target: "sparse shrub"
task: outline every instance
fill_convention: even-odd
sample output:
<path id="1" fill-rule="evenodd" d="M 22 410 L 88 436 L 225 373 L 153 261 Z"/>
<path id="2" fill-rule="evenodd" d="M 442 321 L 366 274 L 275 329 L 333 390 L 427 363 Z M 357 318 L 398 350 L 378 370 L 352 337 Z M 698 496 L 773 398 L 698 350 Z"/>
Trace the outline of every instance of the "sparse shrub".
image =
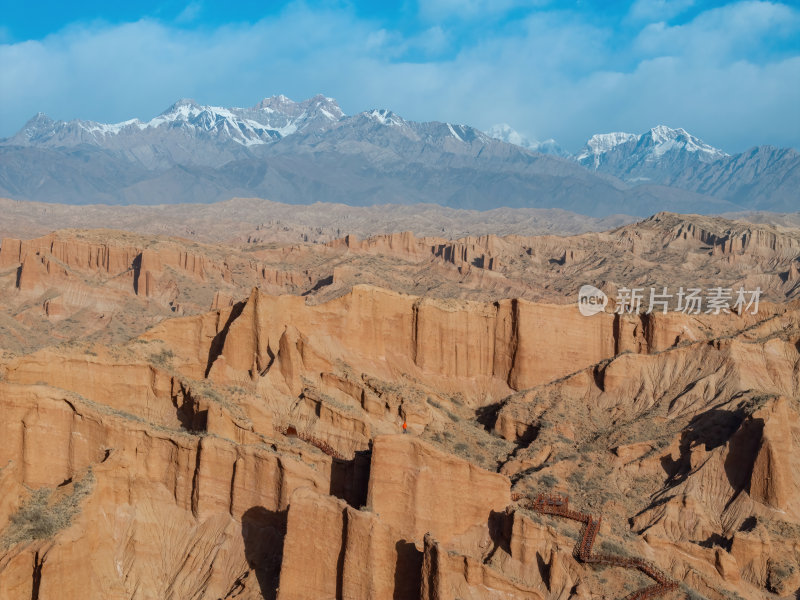
<path id="1" fill-rule="evenodd" d="M 83 499 L 90 494 L 94 484 L 94 477 L 90 469 L 83 478 L 72 484 L 72 491 L 52 501 L 54 490 L 50 488 L 40 488 L 33 491 L 31 495 L 19 508 L 15 514 L 11 515 L 5 535 L 0 539 L 0 548 L 7 548 L 21 542 L 27 542 L 40 539 L 50 539 L 57 533 L 70 525 L 73 519 L 80 511 L 80 504 Z"/>
<path id="2" fill-rule="evenodd" d="M 600 545 L 601 552 L 605 554 L 609 554 L 626 557 L 631 555 L 626 549 L 626 548 L 619 544 L 615 542 L 608 540 L 603 540 Z"/>
<path id="3" fill-rule="evenodd" d="M 583 488 L 585 481 L 585 477 L 583 472 L 579 470 L 576 470 L 567 477 L 567 480 L 574 485 L 579 488 Z"/>
<path id="4" fill-rule="evenodd" d="M 706 598 L 694 590 L 690 588 L 683 582 L 680 587 L 685 594 L 688 600 L 706 600 Z"/>
<path id="5" fill-rule="evenodd" d="M 454 445 L 454 449 L 457 454 L 464 456 L 468 456 L 469 452 L 467 444 L 463 443 L 464 442 L 459 442 Z"/>
<path id="6" fill-rule="evenodd" d="M 558 478 L 551 474 L 543 474 L 539 479 L 539 484 L 543 487 L 547 488 L 551 488 L 555 486 L 558 482 Z"/>
<path id="7" fill-rule="evenodd" d="M 789 579 L 794 573 L 797 567 L 787 561 L 776 561 L 770 560 L 768 568 L 767 588 L 774 593 L 782 595 L 787 591 L 785 580 Z"/>
<path id="8" fill-rule="evenodd" d="M 450 419 L 454 422 L 458 422 L 462 419 L 459 416 L 447 410 L 445 410 L 445 412 Z"/>
<path id="9" fill-rule="evenodd" d="M 172 362 L 174 355 L 172 351 L 168 349 L 163 349 L 158 353 L 154 353 L 150 355 L 150 362 L 160 367 L 169 368 L 172 366 Z"/>
<path id="10" fill-rule="evenodd" d="M 442 404 L 438 402 L 430 397 L 427 397 L 426 400 L 427 403 L 437 409 L 442 410 L 443 410 Z"/>

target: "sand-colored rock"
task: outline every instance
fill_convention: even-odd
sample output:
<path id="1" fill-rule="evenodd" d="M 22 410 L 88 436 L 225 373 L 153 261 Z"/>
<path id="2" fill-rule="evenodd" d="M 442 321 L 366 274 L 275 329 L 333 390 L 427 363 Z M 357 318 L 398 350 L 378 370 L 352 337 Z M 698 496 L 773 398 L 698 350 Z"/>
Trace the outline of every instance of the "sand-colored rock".
<path id="1" fill-rule="evenodd" d="M 420 598 L 424 600 L 480 600 L 484 599 L 501 600 L 543 599 L 547 596 L 538 589 L 514 583 L 504 578 L 501 574 L 472 558 L 448 552 L 429 533 L 425 538 L 421 593 Z"/>
<path id="2" fill-rule="evenodd" d="M 735 559 L 743 579 L 760 587 L 765 587 L 768 574 L 768 563 L 771 547 L 768 534 L 761 527 L 752 532 L 738 532 L 734 534 L 731 547 L 731 554 Z"/>
<path id="3" fill-rule="evenodd" d="M 763 427 L 760 445 L 753 466 L 750 482 L 750 494 L 753 499 L 781 511 L 796 511 L 798 504 L 794 496 L 798 485 L 795 478 L 799 471 L 793 448 L 793 434 L 800 434 L 800 421 L 797 414 L 790 409 L 788 400 L 782 398 L 777 402 L 753 414 L 753 419 L 763 420 Z"/>
<path id="4" fill-rule="evenodd" d="M 273 297 L 254 289 L 245 303 L 206 315 L 169 321 L 147 333 L 146 338 L 164 340 L 174 351 L 180 370 L 192 377 L 210 376 L 217 381 L 255 380 L 275 366 L 293 394 L 300 393 L 300 374 L 317 379 L 335 360 L 343 360 L 359 370 L 390 378 L 397 372 L 409 372 L 439 387 L 466 394 L 472 401 L 498 396 L 514 389 L 523 389 L 558 378 L 614 355 L 616 347 L 636 344 L 639 352 L 658 351 L 677 337 L 676 331 L 690 331 L 697 326 L 685 318 L 679 325 L 677 318 L 653 318 L 651 341 L 644 338 L 617 338 L 613 315 L 600 315 L 587 320 L 574 307 L 534 304 L 519 300 L 502 301 L 493 304 L 429 301 L 361 285 L 340 298 L 318 305 L 309 305 L 296 296 Z M 609 368 L 603 375 L 610 385 L 614 380 Z M 705 335 L 696 329 L 695 338 Z M 724 319 L 726 325 L 737 316 Z"/>
<path id="5" fill-rule="evenodd" d="M 104 357 L 83 355 L 68 357 L 45 350 L 8 366 L 4 378 L 11 383 L 30 384 L 44 383 L 53 387 L 71 391 L 99 403 L 130 414 L 138 415 L 152 422 L 172 427 L 179 427 L 183 424 L 190 428 L 201 425 L 199 414 L 204 410 L 186 387 L 182 387 L 180 381 L 164 370 L 148 364 L 125 362 Z"/>
<path id="6" fill-rule="evenodd" d="M 571 556 L 580 524 L 526 512 L 524 497 L 543 492 L 564 493 L 576 509 L 603 517 L 597 551 L 644 558 L 708 600 L 791 597 L 800 585 L 800 508 L 798 504 L 800 317 L 796 304 L 797 232 L 709 218 L 663 214 L 610 232 L 571 237 L 470 235 L 454 240 L 397 233 L 323 244 L 267 236 L 283 225 L 266 224 L 234 248 L 108 231 L 61 231 L 33 240 L 5 239 L 0 247 L 0 441 L 0 597 L 225 599 L 292 598 L 538 598 L 556 600 L 627 596 L 634 581 L 627 569 L 594 569 Z M 580 284 L 593 282 L 613 296 L 623 285 L 683 285 L 688 276 L 700 286 L 761 286 L 766 297 L 758 314 L 580 315 L 573 298 Z M 45 519 L 49 509 L 69 516 L 42 535 L 20 529 L 21 515 Z M 331 232 L 305 228 L 306 240 L 330 241 Z"/>
<path id="7" fill-rule="evenodd" d="M 374 438 L 367 505 L 370 510 L 380 515 L 381 519 L 410 540 L 420 540 L 429 532 L 444 541 L 464 533 L 472 526 L 486 524 L 492 511 L 502 511 L 510 502 L 510 483 L 504 475 L 486 472 L 464 460 L 443 453 L 409 435 L 379 436 Z"/>
<path id="8" fill-rule="evenodd" d="M 357 510 L 340 500 L 320 495 L 307 489 L 300 489 L 292 496 L 289 511 L 280 580 L 279 600 L 299 600 L 309 598 L 339 598 L 350 600 L 417 597 L 419 591 L 419 582 L 422 553 L 373 513 Z"/>
<path id="9" fill-rule="evenodd" d="M 0 430 L 4 443 L 0 452 L 0 465 L 19 465 L 9 471 L 18 485 L 54 488 L 66 481 L 81 480 L 91 468 L 93 483 L 74 524 L 49 545 L 42 570 L 40 593 L 52 597 L 157 597 L 172 598 L 224 596 L 237 578 L 248 571 L 246 553 L 266 559 L 281 531 L 280 513 L 288 507 L 288 498 L 296 487 L 312 486 L 327 490 L 329 484 L 309 467 L 265 449 L 243 446 L 212 437 L 200 438 L 167 429 L 154 429 L 139 421 L 103 411 L 81 399 L 48 388 L 3 383 L 0 392 L 5 417 Z M 28 578 L 35 548 L 22 547 L 0 550 L 0 564 L 24 564 Z M 13 572 L 5 568 L 0 575 L 6 582 Z M 243 523 L 249 523 L 256 532 L 243 532 Z M 198 579 L 197 568 L 206 575 Z"/>

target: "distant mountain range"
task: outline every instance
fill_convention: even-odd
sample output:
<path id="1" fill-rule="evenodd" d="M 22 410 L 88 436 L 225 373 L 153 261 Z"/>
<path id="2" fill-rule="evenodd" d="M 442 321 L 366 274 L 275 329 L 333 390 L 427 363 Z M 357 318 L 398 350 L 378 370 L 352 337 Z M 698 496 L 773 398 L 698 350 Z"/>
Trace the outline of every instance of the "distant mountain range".
<path id="1" fill-rule="evenodd" d="M 732 202 L 747 210 L 760 210 L 790 212 L 800 210 L 800 154 L 794 149 L 769 146 L 757 146 L 743 153 L 731 155 L 706 143 L 680 128 L 674 129 L 659 124 L 642 135 L 620 132 L 593 135 L 575 156 L 567 152 L 553 140 L 542 142 L 529 141 L 507 125 L 498 125 L 489 130 L 490 135 L 535 151 L 571 159 L 591 170 L 615 176 L 630 185 L 657 184 L 694 192 Z"/>
<path id="2" fill-rule="evenodd" d="M 274 96 L 250 108 L 219 108 L 182 99 L 150 121 L 131 120 L 113 125 L 81 120 L 55 121 L 40 112 L 14 136 L 0 141 L 0 195 L 12 198 L 80 204 L 210 202 L 237 196 L 257 196 L 288 203 L 340 202 L 352 205 L 429 202 L 457 208 L 488 209 L 502 207 L 561 208 L 592 216 L 618 214 L 645 215 L 660 211 L 715 213 L 743 210 L 794 211 L 800 208 L 800 155 L 794 150 L 762 146 L 732 157 L 682 130 L 658 126 L 641 135 L 622 133 L 594 135 L 577 155 L 571 155 L 552 140 L 532 143 L 505 124 L 484 132 L 465 125 L 409 121 L 388 110 L 371 110 L 347 117 L 334 100 L 320 95 L 298 103 L 283 96 Z"/>

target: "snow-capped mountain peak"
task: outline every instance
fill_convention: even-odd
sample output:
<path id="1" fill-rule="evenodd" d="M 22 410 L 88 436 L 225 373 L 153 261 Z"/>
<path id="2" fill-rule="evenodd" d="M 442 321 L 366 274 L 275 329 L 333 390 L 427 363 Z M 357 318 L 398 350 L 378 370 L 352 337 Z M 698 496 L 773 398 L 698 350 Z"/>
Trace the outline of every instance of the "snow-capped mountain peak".
<path id="1" fill-rule="evenodd" d="M 623 132 L 613 132 L 604 134 L 595 134 L 588 140 L 583 150 L 576 155 L 576 160 L 583 162 L 590 157 L 594 157 L 594 167 L 597 168 L 599 161 L 601 155 L 620 145 L 625 144 L 634 140 L 638 140 L 639 135 Z"/>
<path id="2" fill-rule="evenodd" d="M 20 131 L 15 136 L 27 142 L 35 142 L 41 132 L 49 130 L 53 128 L 56 122 L 44 113 L 39 111 L 35 116 L 28 120 Z"/>
<path id="3" fill-rule="evenodd" d="M 404 119 L 392 111 L 385 109 L 373 109 L 362 113 L 366 119 L 376 122 L 382 125 L 397 127 L 402 127 L 406 123 Z"/>
<path id="4" fill-rule="evenodd" d="M 0 169 L 0 190 L 33 200 L 83 202 L 204 202 L 244 194 L 291 202 L 340 201 L 357 203 L 430 201 L 477 209 L 536 204 L 543 207 L 573 208 L 596 215 L 623 211 L 642 216 L 655 208 L 698 212 L 745 208 L 795 210 L 800 156 L 795 150 L 759 147 L 731 157 L 681 129 L 659 125 L 639 135 L 622 132 L 593 135 L 579 155 L 563 160 L 532 155 L 529 150 L 565 156 L 554 141 L 534 141 L 504 123 L 484 133 L 472 127 L 444 121 L 408 121 L 390 110 L 370 110 L 347 117 L 333 99 L 320 95 L 298 102 L 282 95 L 265 98 L 250 108 L 210 106 L 182 98 L 153 118 L 107 123 L 84 120 L 56 121 L 39 112 L 13 137 L 0 140 L 0 152 L 12 168 Z M 631 184 L 646 186 L 632 191 Z"/>
<path id="5" fill-rule="evenodd" d="M 693 153 L 697 153 L 700 160 L 707 162 L 728 156 L 725 152 L 707 144 L 681 128 L 672 128 L 662 125 L 658 125 L 639 137 L 639 141 L 652 145 L 652 153 L 655 158 L 673 149 L 682 150 Z"/>
<path id="6" fill-rule="evenodd" d="M 305 116 L 321 116 L 333 122 L 340 120 L 345 114 L 333 98 L 326 97 L 320 94 L 301 102 L 295 102 L 282 94 L 264 99 L 249 110 L 260 111 L 266 114 L 277 113 L 296 118 L 302 116 L 305 112 Z"/>
<path id="7" fill-rule="evenodd" d="M 663 143 L 681 136 L 686 136 L 689 134 L 682 128 L 670 128 L 664 125 L 658 125 L 650 129 L 649 133 L 655 144 L 656 143 Z"/>
<path id="8" fill-rule="evenodd" d="M 245 146 L 268 144 L 299 131 L 323 128 L 339 121 L 346 116 L 334 99 L 319 95 L 301 102 L 294 102 L 284 95 L 264 99 L 252 108 L 227 108 L 200 104 L 193 99 L 180 99 L 160 114 L 148 121 L 132 119 L 116 123 L 102 123 L 81 120 L 55 121 L 41 113 L 32 118 L 9 142 L 24 145 L 34 143 L 53 147 L 83 144 L 99 145 L 123 144 L 122 139 L 143 131 L 155 136 L 184 135 L 211 137 L 221 142 L 229 141 Z"/>
<path id="9" fill-rule="evenodd" d="M 726 153 L 706 143 L 681 128 L 673 128 L 663 125 L 658 125 L 639 135 L 621 132 L 595 135 L 590 138 L 582 150 L 575 157 L 576 161 L 588 168 L 616 176 L 631 184 L 655 183 L 671 186 L 675 181 L 681 181 L 709 165 L 729 157 Z"/>
<path id="10" fill-rule="evenodd" d="M 190 98 L 181 98 L 172 105 L 166 110 L 161 114 L 165 114 L 177 111 L 184 107 L 193 108 L 201 108 L 201 105 L 194 100 Z"/>
<path id="11" fill-rule="evenodd" d="M 157 127 L 165 123 L 186 122 L 190 122 L 197 126 L 207 129 L 209 129 L 220 119 L 235 119 L 235 115 L 230 110 L 220 107 L 200 105 L 194 101 L 189 99 L 182 99 L 177 102 L 158 116 L 145 123 L 135 122 L 139 124 L 140 128 L 153 127 Z"/>
<path id="12" fill-rule="evenodd" d="M 659 125 L 640 135 L 621 132 L 594 135 L 589 139 L 584 147 L 575 157 L 578 162 L 596 170 L 606 163 L 611 162 L 615 164 L 623 162 L 631 165 L 641 163 L 650 164 L 665 160 L 666 155 L 672 156 L 674 161 L 680 155 L 688 153 L 701 162 L 711 162 L 727 156 L 724 152 L 707 144 L 681 128 L 671 128 L 664 125 Z"/>

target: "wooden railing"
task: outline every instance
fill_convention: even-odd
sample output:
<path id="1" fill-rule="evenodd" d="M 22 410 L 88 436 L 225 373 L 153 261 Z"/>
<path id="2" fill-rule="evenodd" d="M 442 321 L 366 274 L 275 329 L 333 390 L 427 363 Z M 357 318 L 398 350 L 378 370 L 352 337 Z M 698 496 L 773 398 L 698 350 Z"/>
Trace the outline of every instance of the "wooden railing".
<path id="1" fill-rule="evenodd" d="M 511 498 L 522 507 L 541 513 L 569 519 L 583 523 L 581 536 L 574 549 L 574 557 L 584 563 L 603 564 L 638 570 L 654 580 L 656 584 L 638 590 L 627 596 L 624 600 L 646 600 L 660 596 L 678 587 L 679 583 L 671 578 L 652 563 L 640 557 L 627 557 L 610 554 L 599 554 L 592 551 L 602 520 L 602 516 L 596 519 L 590 515 L 569 509 L 569 497 L 558 495 L 550 495 L 540 494 L 533 500 L 519 493 L 514 493 Z"/>
<path id="2" fill-rule="evenodd" d="M 275 430 L 281 434 L 291 436 L 293 435 L 302 440 L 317 448 L 329 456 L 333 458 L 345 461 L 350 459 L 353 457 L 347 457 L 325 441 L 315 437 L 303 431 L 298 431 L 293 427 L 282 427 L 276 426 Z"/>

